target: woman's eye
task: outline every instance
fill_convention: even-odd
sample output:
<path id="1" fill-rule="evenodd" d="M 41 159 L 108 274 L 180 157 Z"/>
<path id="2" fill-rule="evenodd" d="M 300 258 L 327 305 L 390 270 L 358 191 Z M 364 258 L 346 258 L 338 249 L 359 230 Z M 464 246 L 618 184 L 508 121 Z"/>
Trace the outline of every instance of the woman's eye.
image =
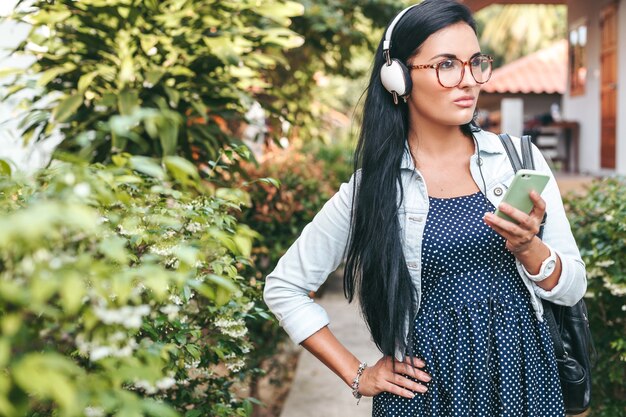
<path id="1" fill-rule="evenodd" d="M 446 59 L 448 60 L 441 61 L 439 64 L 439 69 L 442 70 L 449 70 L 454 68 L 455 66 L 455 60 L 451 59 Z"/>
<path id="2" fill-rule="evenodd" d="M 480 67 L 482 64 L 482 57 L 475 57 L 470 61 L 470 65 L 473 67 Z"/>

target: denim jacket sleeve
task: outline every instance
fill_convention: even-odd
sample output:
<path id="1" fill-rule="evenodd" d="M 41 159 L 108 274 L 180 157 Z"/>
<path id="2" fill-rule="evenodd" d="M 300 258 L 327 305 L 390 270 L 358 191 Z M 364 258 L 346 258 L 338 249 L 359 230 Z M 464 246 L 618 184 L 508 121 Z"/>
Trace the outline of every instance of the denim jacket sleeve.
<path id="1" fill-rule="evenodd" d="M 323 207 L 304 229 L 298 238 L 281 258 L 276 267 L 266 278 L 264 293 L 264 301 L 277 318 L 294 343 L 298 344 L 330 323 L 326 311 L 309 297 L 309 291 L 317 291 L 327 278 L 340 264 L 344 258 L 349 236 L 354 178 L 354 174 L 349 182 L 342 184 L 339 190 Z"/>
<path id="2" fill-rule="evenodd" d="M 573 305 L 585 295 L 587 285 L 585 267 L 572 233 L 570 225 L 567 219 L 558 185 L 546 161 L 539 150 L 533 146 L 533 157 L 536 169 L 550 174 L 551 178 L 542 195 L 546 203 L 547 218 L 544 228 L 542 240 L 556 252 L 561 261 L 562 269 L 558 283 L 552 290 L 547 291 L 532 283 L 536 295 L 551 302 L 562 305 Z M 518 261 L 518 268 L 522 267 Z"/>

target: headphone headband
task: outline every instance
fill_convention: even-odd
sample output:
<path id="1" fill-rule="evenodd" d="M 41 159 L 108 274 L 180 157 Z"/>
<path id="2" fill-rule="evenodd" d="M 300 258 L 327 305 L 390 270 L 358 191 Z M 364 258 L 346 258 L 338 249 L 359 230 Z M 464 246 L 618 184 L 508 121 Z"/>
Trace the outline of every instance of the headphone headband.
<path id="1" fill-rule="evenodd" d="M 396 25 L 405 14 L 414 7 L 418 6 L 418 3 L 408 7 L 403 10 L 397 14 L 388 27 L 385 33 L 385 38 L 383 44 L 383 53 L 385 54 L 390 49 L 391 45 L 391 38 L 393 30 Z"/>
<path id="2" fill-rule="evenodd" d="M 412 88 L 412 82 L 409 71 L 404 64 L 397 59 L 391 57 L 390 49 L 391 45 L 391 36 L 396 25 L 408 11 L 417 6 L 417 3 L 406 8 L 397 14 L 388 27 L 385 33 L 385 37 L 383 43 L 383 56 L 385 61 L 380 70 L 381 81 L 385 89 L 392 94 L 394 103 L 398 105 L 398 97 L 402 97 L 405 103 Z"/>

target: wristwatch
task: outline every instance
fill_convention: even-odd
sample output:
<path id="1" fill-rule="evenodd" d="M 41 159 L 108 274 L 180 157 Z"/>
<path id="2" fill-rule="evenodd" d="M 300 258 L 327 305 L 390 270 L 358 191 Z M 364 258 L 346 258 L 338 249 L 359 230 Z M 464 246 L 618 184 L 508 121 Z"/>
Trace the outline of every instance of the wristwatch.
<path id="1" fill-rule="evenodd" d="M 557 256 L 553 249 L 548 246 L 550 251 L 550 255 L 542 262 L 539 272 L 535 275 L 529 273 L 522 264 L 522 268 L 526 276 L 532 281 L 537 282 L 542 281 L 549 277 L 554 271 L 556 267 L 557 261 Z"/>

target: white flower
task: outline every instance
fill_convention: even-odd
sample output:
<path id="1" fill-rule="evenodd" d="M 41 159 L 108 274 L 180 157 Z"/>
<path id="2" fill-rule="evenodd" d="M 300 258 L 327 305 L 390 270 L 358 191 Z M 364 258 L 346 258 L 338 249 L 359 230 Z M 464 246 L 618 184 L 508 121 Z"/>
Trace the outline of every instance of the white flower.
<path id="1" fill-rule="evenodd" d="M 192 233 L 194 233 L 199 232 L 203 230 L 203 228 L 201 224 L 197 222 L 191 222 L 193 223 L 189 223 L 186 227 L 186 230 Z"/>
<path id="2" fill-rule="evenodd" d="M 152 386 L 148 381 L 144 380 L 139 380 L 134 382 L 134 387 L 140 389 L 144 390 L 147 394 L 155 394 L 157 391 L 156 387 Z"/>
<path id="3" fill-rule="evenodd" d="M 175 247 L 162 245 L 163 246 L 152 246 L 148 249 L 153 253 L 162 256 L 168 256 L 172 254 L 172 250 Z"/>
<path id="4" fill-rule="evenodd" d="M 44 262 L 48 261 L 52 258 L 51 254 L 48 250 L 44 249 L 40 249 L 33 253 L 32 258 L 37 262 Z"/>
<path id="5" fill-rule="evenodd" d="M 245 313 L 249 312 L 254 306 L 254 302 L 250 302 L 246 304 L 242 307 L 242 312 Z"/>
<path id="6" fill-rule="evenodd" d="M 76 195 L 83 198 L 88 197 L 90 194 L 90 188 L 89 184 L 85 183 L 80 183 L 75 186 L 73 190 Z"/>
<path id="7" fill-rule="evenodd" d="M 61 267 L 63 264 L 62 260 L 58 258 L 53 258 L 49 263 L 50 268 L 54 270 L 61 268 Z"/>
<path id="8" fill-rule="evenodd" d="M 238 359 L 238 360 L 231 362 L 226 363 L 226 367 L 232 372 L 238 372 L 245 366 L 245 362 L 241 359 Z"/>
<path id="9" fill-rule="evenodd" d="M 168 320 L 174 320 L 178 314 L 178 313 L 180 309 L 178 306 L 171 304 L 161 307 L 160 311 L 168 316 Z"/>
<path id="10" fill-rule="evenodd" d="M 174 378 L 168 377 L 163 378 L 163 379 L 156 381 L 155 386 L 160 390 L 166 390 L 170 388 L 175 385 L 176 385 L 176 381 Z"/>
<path id="11" fill-rule="evenodd" d="M 619 284 L 610 282 L 608 278 L 606 278 L 602 281 L 604 281 L 604 285 L 611 293 L 613 295 L 617 297 L 621 297 L 626 296 L 626 285 Z"/>
<path id="12" fill-rule="evenodd" d="M 172 294 L 171 296 L 170 294 L 169 300 L 176 305 L 182 305 L 183 303 L 180 297 L 177 295 Z"/>
<path id="13" fill-rule="evenodd" d="M 111 310 L 99 307 L 94 307 L 94 312 L 99 319 L 106 324 L 121 324 L 127 328 L 139 328 L 142 323 L 143 317 L 150 313 L 150 307 L 147 305 L 141 305 L 137 307 L 125 306 L 116 310 Z"/>
<path id="14" fill-rule="evenodd" d="M 91 350 L 90 355 L 90 361 L 95 362 L 106 357 L 110 356 L 111 354 L 112 349 L 110 347 L 104 346 L 100 346 Z"/>
<path id="15" fill-rule="evenodd" d="M 222 333 L 233 338 L 243 338 L 247 333 L 247 328 L 244 321 L 242 319 L 238 319 L 234 320 L 229 318 L 222 317 L 214 322 L 215 326 L 219 328 Z"/>
<path id="16" fill-rule="evenodd" d="M 157 55 L 158 49 L 155 47 L 153 47 L 147 51 L 147 55 L 150 56 L 154 56 L 156 53 Z"/>
<path id="17" fill-rule="evenodd" d="M 608 267 L 614 264 L 616 262 L 613 260 L 606 260 L 595 263 L 597 264 L 595 265 L 602 268 L 604 268 Z"/>
<path id="18" fill-rule="evenodd" d="M 98 407 L 93 407 L 89 406 L 84 409 L 84 411 L 85 417 L 104 417 L 105 413 L 103 409 Z"/>

